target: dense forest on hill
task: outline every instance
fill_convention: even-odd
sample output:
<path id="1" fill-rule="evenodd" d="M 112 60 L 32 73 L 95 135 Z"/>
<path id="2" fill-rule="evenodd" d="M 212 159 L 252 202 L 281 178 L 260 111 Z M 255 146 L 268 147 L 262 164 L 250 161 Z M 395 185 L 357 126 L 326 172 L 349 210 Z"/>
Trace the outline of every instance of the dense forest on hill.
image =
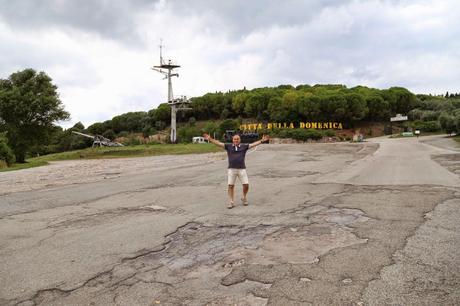
<path id="1" fill-rule="evenodd" d="M 238 127 L 238 124 L 250 118 L 254 121 L 261 122 L 303 122 L 307 121 L 324 122 L 341 122 L 345 128 L 351 128 L 360 121 L 373 122 L 389 122 L 390 117 L 400 114 L 408 115 L 410 120 L 410 126 L 428 132 L 434 132 L 443 129 L 448 132 L 455 132 L 460 124 L 460 95 L 451 93 L 445 96 L 417 95 L 402 87 L 394 87 L 387 89 L 379 89 L 360 86 L 348 88 L 344 85 L 301 85 L 294 87 L 290 85 L 282 85 L 275 87 L 256 88 L 251 90 L 246 89 L 224 92 L 208 93 L 202 96 L 191 98 L 192 111 L 183 112 L 178 118 L 179 122 L 188 123 L 178 131 L 179 141 L 190 141 L 192 135 L 196 135 L 201 132 L 195 125 L 195 121 L 207 121 L 206 125 L 201 128 L 208 132 L 217 132 Z M 122 114 L 104 122 L 96 123 L 86 129 L 91 133 L 104 135 L 110 138 L 131 133 L 142 133 L 146 136 L 153 134 L 169 125 L 170 115 L 170 107 L 166 104 L 160 104 L 158 108 L 145 112 L 133 112 Z M 224 120 L 222 127 L 214 121 Z"/>
<path id="2" fill-rule="evenodd" d="M 281 85 L 277 87 L 268 87 L 249 90 L 238 90 L 226 92 L 208 93 L 202 96 L 193 98 L 191 103 L 192 111 L 186 112 L 181 116 L 181 120 L 221 120 L 231 118 L 236 119 L 253 118 L 258 121 L 285 122 L 316 121 L 330 121 L 341 122 L 350 127 L 354 122 L 362 120 L 373 121 L 388 121 L 391 116 L 398 113 L 405 114 L 416 106 L 416 96 L 406 89 L 398 87 L 382 90 L 360 86 L 348 89 L 345 85 L 300 85 L 296 87 L 289 85 Z M 124 131 L 129 132 L 143 132 L 148 135 L 151 131 L 164 129 L 168 124 L 170 119 L 170 110 L 168 104 L 161 104 L 158 108 L 145 112 L 133 112 L 114 117 L 110 120 L 89 126 L 88 131 L 99 134 L 113 135 Z"/>

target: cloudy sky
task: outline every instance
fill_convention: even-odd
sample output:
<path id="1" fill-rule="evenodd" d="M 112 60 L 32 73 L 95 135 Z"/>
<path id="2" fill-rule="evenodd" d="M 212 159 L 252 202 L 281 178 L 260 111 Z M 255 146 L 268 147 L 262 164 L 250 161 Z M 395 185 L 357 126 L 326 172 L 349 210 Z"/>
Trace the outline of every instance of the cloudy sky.
<path id="1" fill-rule="evenodd" d="M 195 96 L 209 92 L 287 84 L 307 84 L 340 83 L 349 86 L 363 85 L 381 88 L 403 86 L 414 92 L 439 94 L 447 91 L 460 92 L 460 2 L 456 0 L 368 0 L 263 0 L 175 0 L 0 0 L 0 78 L 6 78 L 13 72 L 29 67 L 48 73 L 58 87 L 61 99 L 73 118 L 61 125 L 68 127 L 79 121 L 86 125 L 109 119 L 115 115 L 130 111 L 150 110 L 166 100 L 167 87 L 160 74 L 149 69 L 159 61 L 158 42 L 163 39 L 165 57 L 175 59 L 181 66 L 179 79 L 174 79 L 174 93 Z"/>

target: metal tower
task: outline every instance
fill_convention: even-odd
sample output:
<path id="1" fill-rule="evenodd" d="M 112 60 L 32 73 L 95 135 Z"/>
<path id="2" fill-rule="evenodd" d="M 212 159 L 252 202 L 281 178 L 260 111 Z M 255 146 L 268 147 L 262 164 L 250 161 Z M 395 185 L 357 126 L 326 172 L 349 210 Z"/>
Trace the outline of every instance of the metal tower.
<path id="1" fill-rule="evenodd" d="M 160 64 L 151 68 L 163 74 L 168 81 L 168 101 L 167 101 L 171 108 L 171 126 L 170 141 L 175 144 L 177 139 L 176 124 L 176 115 L 178 111 L 184 110 L 188 110 L 192 109 L 186 106 L 191 102 L 185 96 L 181 96 L 174 98 L 173 93 L 172 82 L 171 78 L 180 76 L 178 73 L 173 73 L 173 70 L 180 67 L 180 65 L 175 64 L 169 59 L 166 63 L 163 59 L 162 54 L 162 49 L 163 47 L 160 41 Z"/>

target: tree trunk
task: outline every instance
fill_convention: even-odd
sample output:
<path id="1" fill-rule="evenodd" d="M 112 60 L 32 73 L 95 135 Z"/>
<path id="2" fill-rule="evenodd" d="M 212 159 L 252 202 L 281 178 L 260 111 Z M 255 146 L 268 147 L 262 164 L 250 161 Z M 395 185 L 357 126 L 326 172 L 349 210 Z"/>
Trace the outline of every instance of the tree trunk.
<path id="1" fill-rule="evenodd" d="M 25 163 L 25 154 L 23 153 L 16 153 L 15 155 L 16 159 L 16 163 Z"/>

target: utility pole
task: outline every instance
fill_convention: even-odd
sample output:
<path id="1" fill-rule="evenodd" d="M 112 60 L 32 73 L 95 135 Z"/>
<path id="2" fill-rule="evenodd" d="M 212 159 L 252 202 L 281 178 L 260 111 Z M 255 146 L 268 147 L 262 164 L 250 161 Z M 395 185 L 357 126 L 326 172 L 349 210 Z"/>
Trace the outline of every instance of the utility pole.
<path id="1" fill-rule="evenodd" d="M 152 67 L 152 69 L 163 74 L 168 81 L 168 99 L 167 103 L 171 106 L 171 126 L 170 141 L 175 144 L 177 140 L 176 115 L 178 111 L 190 110 L 191 108 L 186 106 L 191 102 L 184 96 L 174 98 L 173 92 L 172 81 L 172 77 L 177 77 L 180 75 L 177 73 L 173 73 L 173 70 L 180 67 L 180 65 L 175 64 L 169 59 L 166 63 L 163 59 L 162 53 L 163 49 L 162 41 L 160 39 L 160 64 Z"/>

